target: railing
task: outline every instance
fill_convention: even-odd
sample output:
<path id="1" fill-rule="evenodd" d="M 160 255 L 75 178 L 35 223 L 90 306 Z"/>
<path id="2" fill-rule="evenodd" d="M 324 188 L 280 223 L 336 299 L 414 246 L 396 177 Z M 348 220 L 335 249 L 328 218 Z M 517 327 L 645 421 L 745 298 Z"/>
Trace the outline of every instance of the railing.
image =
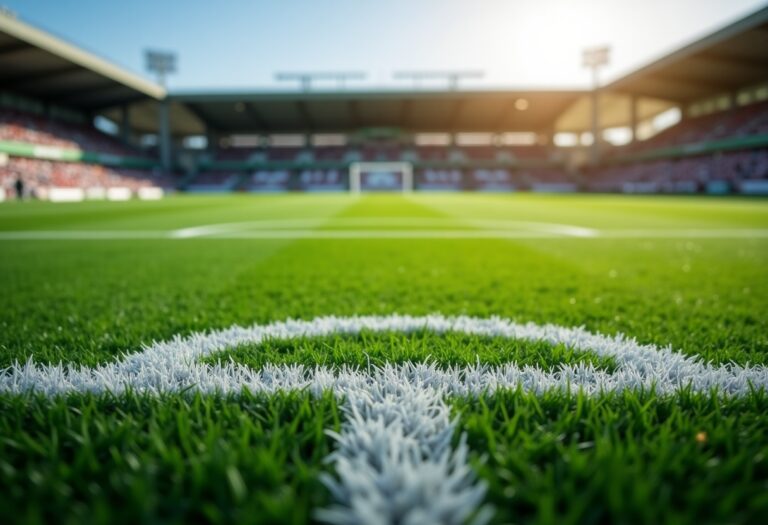
<path id="1" fill-rule="evenodd" d="M 152 159 L 137 157 L 122 156 L 110 154 L 84 151 L 78 149 L 64 148 L 57 146 L 42 145 L 11 141 L 0 141 L 0 153 L 5 153 L 9 155 L 55 161 L 70 162 L 79 162 L 135 169 L 152 169 L 159 166 L 158 162 Z"/>

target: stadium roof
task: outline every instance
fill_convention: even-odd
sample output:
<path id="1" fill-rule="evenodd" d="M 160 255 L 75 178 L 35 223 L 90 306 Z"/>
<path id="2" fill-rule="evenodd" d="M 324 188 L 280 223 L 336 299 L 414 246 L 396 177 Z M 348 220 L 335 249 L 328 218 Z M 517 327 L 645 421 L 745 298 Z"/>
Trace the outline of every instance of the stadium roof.
<path id="1" fill-rule="evenodd" d="M 177 93 L 170 95 L 172 101 L 184 105 L 211 129 L 229 132 L 345 132 L 367 127 L 388 127 L 411 131 L 532 131 L 550 129 L 562 113 L 587 92 L 574 90 L 436 91 L 419 90 L 409 91 L 383 91 L 244 93 Z"/>
<path id="2" fill-rule="evenodd" d="M 639 69 L 609 84 L 606 89 L 612 91 L 677 101 L 685 103 L 725 93 L 732 93 L 740 89 L 768 80 L 768 6 Z"/>
<path id="3" fill-rule="evenodd" d="M 161 99 L 166 95 L 165 89 L 69 43 L 16 19 L 13 15 L 0 11 L 0 84 L 6 89 L 47 102 L 85 109 L 99 109 L 148 98 Z"/>
<path id="4" fill-rule="evenodd" d="M 224 133 L 348 132 L 371 127 L 388 127 L 411 131 L 576 131 L 589 129 L 590 103 L 586 89 L 510 89 L 463 91 L 396 90 L 281 92 L 179 92 L 169 95 L 172 134 L 179 136 L 203 133 L 208 130 Z M 0 11 L 0 84 L 6 89 L 40 100 L 97 112 L 118 121 L 120 104 L 131 104 L 131 125 L 138 132 L 156 133 L 158 126 L 158 101 L 167 97 L 163 88 Z M 630 113 L 627 94 L 641 97 L 637 116 L 644 120 L 673 106 L 740 90 L 768 80 L 768 6 L 625 76 L 605 86 L 601 102 L 601 122 L 606 127 L 627 125 Z"/>

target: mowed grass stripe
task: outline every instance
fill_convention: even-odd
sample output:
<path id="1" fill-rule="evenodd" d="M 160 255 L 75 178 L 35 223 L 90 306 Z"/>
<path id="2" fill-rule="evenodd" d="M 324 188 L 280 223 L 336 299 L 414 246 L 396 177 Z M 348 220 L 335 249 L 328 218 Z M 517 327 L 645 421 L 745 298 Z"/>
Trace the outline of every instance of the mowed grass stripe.
<path id="1" fill-rule="evenodd" d="M 498 315 L 524 321 L 586 327 L 599 333 L 625 333 L 649 344 L 666 345 L 719 364 L 734 361 L 740 364 L 768 363 L 768 321 L 759 313 L 768 309 L 768 280 L 764 279 L 768 248 L 766 240 L 615 241 L 592 244 L 586 253 L 581 240 L 561 239 L 552 242 L 484 240 L 372 240 L 350 244 L 346 241 L 218 240 L 213 244 L 130 241 L 53 243 L 40 241 L 7 242 L 0 249 L 0 367 L 34 356 L 38 362 L 103 363 L 140 349 L 143 344 L 207 329 L 321 315 L 388 314 L 392 313 Z M 365 217 L 370 202 L 370 214 L 396 216 L 402 197 L 368 196 L 349 202 L 344 214 Z M 732 201 L 690 200 L 726 221 L 735 206 Z M 246 219 L 261 200 L 233 199 L 226 217 Z M 220 221 L 220 198 L 210 198 L 216 206 L 208 217 L 205 198 L 196 198 L 200 223 Z M 436 215 L 409 200 L 400 215 Z M 505 202 L 509 217 L 515 217 L 515 200 L 496 197 L 495 215 Z M 177 224 L 172 210 L 186 199 L 167 199 L 168 221 Z M 548 208 L 552 221 L 567 220 L 558 209 Z M 753 201 L 744 201 L 744 206 L 753 210 Z M 479 209 L 468 204 L 464 213 Z"/>

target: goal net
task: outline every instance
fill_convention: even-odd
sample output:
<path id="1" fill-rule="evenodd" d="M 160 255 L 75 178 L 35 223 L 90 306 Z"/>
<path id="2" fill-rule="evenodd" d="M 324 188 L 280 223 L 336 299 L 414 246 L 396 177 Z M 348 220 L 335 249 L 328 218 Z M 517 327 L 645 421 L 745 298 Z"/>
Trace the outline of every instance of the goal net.
<path id="1" fill-rule="evenodd" d="M 377 191 L 381 192 L 396 191 L 409 192 L 413 190 L 413 169 L 411 163 L 407 162 L 356 162 L 350 165 L 350 192 L 355 193 L 366 191 Z"/>

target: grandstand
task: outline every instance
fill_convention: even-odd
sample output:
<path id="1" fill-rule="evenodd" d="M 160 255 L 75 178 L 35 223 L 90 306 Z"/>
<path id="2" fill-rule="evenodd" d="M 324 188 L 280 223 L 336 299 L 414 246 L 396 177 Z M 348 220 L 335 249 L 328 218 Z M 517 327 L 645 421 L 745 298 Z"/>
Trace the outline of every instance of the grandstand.
<path id="1" fill-rule="evenodd" d="M 409 189 L 428 191 L 480 191 L 732 193 L 768 193 L 768 7 L 749 16 L 602 87 L 599 92 L 600 158 L 590 162 L 591 93 L 585 90 L 508 89 L 502 90 L 410 90 L 198 92 L 167 92 L 162 88 L 6 14 L 0 14 L 0 183 L 10 195 L 14 180 L 24 178 L 31 194 L 44 198 L 62 188 L 82 190 L 82 197 L 107 195 L 107 188 L 122 188 L 134 193 L 145 187 L 204 192 L 346 191 L 352 188 L 350 173 L 355 163 L 363 163 L 377 175 L 362 173 L 360 190 L 405 190 L 405 174 L 396 169 L 386 176 L 386 166 L 407 166 L 413 177 Z M 679 111 L 679 122 L 663 130 L 654 124 L 660 114 Z M 608 136 L 617 129 L 628 131 L 629 142 L 617 146 Z M 107 133 L 93 126 L 97 119 L 109 129 Z"/>
<path id="2" fill-rule="evenodd" d="M 157 161 L 149 151 L 142 151 L 132 139 L 130 129 L 130 105 L 139 99 L 162 100 L 166 94 L 164 89 L 75 46 L 17 20 L 7 13 L 0 13 L 0 173 L 0 186 L 6 195 L 14 195 L 15 180 L 22 179 L 29 196 L 54 200 L 80 200 L 87 197 L 121 199 L 135 195 L 157 197 L 160 188 L 173 186 L 173 180 L 160 170 Z M 105 108 L 119 108 L 125 114 L 120 135 L 105 134 L 94 126 L 94 120 Z"/>

